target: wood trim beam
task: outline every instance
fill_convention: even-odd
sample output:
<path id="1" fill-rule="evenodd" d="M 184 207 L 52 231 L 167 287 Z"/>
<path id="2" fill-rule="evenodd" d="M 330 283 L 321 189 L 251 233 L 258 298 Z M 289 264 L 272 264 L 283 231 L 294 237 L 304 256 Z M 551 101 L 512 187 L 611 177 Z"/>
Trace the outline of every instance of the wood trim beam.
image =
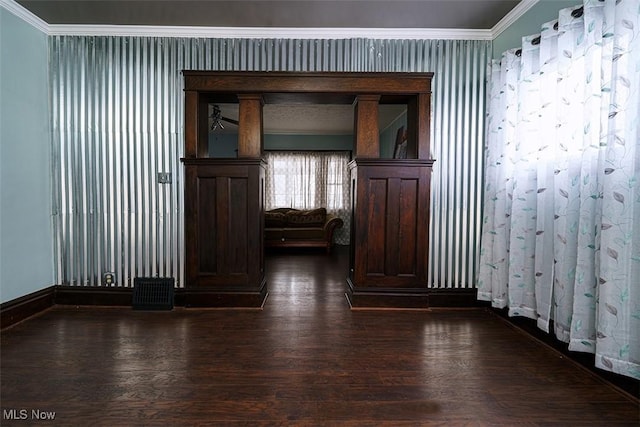
<path id="1" fill-rule="evenodd" d="M 228 93 L 243 94 L 267 93 L 334 94 L 338 93 L 349 94 L 369 94 L 373 93 L 383 95 L 412 95 L 431 92 L 430 83 L 433 73 L 369 73 L 347 72 L 316 73 L 310 72 L 237 72 L 219 71 L 221 72 L 184 70 L 185 90 L 190 91 Z"/>

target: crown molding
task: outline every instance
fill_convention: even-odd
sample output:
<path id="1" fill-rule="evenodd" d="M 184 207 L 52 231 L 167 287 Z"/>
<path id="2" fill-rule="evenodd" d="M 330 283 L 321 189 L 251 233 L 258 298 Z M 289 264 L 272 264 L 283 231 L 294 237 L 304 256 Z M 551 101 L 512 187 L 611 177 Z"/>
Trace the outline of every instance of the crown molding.
<path id="1" fill-rule="evenodd" d="M 505 30 L 514 23 L 541 0 L 521 0 L 520 3 L 499 21 L 491 30 L 491 39 L 493 40 L 498 36 Z"/>
<path id="2" fill-rule="evenodd" d="M 49 35 L 96 36 L 141 36 L 164 37 L 188 37 L 252 39 L 261 38 L 319 39 L 343 39 L 356 38 L 379 39 L 458 39 L 491 40 L 491 30 L 433 29 L 411 28 L 297 28 L 245 27 L 193 27 L 171 26 L 89 25 L 49 25 Z"/>
<path id="3" fill-rule="evenodd" d="M 50 26 L 44 21 L 23 7 L 13 0 L 0 0 L 0 6 L 6 10 L 42 32 L 48 35 Z"/>

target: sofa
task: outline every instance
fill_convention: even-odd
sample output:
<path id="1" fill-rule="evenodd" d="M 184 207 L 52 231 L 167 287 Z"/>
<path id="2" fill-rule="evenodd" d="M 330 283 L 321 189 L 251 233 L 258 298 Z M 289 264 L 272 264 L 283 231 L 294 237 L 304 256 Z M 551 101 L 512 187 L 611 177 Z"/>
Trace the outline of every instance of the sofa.
<path id="1" fill-rule="evenodd" d="M 334 230 L 343 226 L 343 220 L 331 214 L 327 213 L 325 208 L 320 208 L 309 210 L 302 210 L 287 208 L 278 208 L 265 212 L 265 247 L 271 248 L 278 247 L 318 247 L 325 248 L 326 252 L 330 253 L 333 241 Z"/>

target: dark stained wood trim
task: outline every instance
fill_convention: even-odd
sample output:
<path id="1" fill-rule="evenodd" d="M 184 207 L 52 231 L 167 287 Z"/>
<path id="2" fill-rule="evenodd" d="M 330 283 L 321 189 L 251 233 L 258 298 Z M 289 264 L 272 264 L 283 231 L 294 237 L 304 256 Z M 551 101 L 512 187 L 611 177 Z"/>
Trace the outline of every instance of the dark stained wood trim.
<path id="1" fill-rule="evenodd" d="M 47 288 L 2 304 L 0 308 L 1 322 L 1 328 L 5 328 L 45 310 L 55 305 L 131 307 L 132 303 L 133 289 L 128 287 L 106 287 L 64 286 L 60 285 Z M 238 291 L 228 290 L 220 291 L 213 289 L 192 289 L 176 288 L 174 305 L 186 307 L 261 308 L 264 304 L 267 296 L 266 280 L 259 291 Z"/>
<path id="2" fill-rule="evenodd" d="M 47 288 L 2 304 L 1 309 L 1 327 L 5 328 L 56 305 L 97 306 L 111 306 L 130 307 L 132 302 L 132 288 L 122 287 L 51 286 Z M 395 289 L 379 289 L 353 292 L 346 293 L 353 308 L 403 308 L 454 307 L 484 307 L 482 303 L 475 300 L 475 290 L 429 290 L 425 292 L 416 292 L 402 293 Z M 267 296 L 266 281 L 259 291 L 176 288 L 174 306 L 183 307 L 238 308 L 261 308 L 265 303 Z"/>
<path id="3" fill-rule="evenodd" d="M 54 285 L 43 289 L 3 303 L 0 306 L 0 328 L 4 329 L 41 312 L 48 309 L 54 305 Z"/>
<path id="4" fill-rule="evenodd" d="M 246 93 L 265 93 L 332 94 L 338 93 L 359 94 L 388 94 L 396 96 L 401 94 L 412 95 L 431 92 L 429 80 L 433 77 L 433 73 L 370 73 L 348 72 L 325 72 L 321 73 L 305 72 L 253 72 L 203 71 L 183 70 L 186 91 L 212 92 L 220 93 L 227 92 L 239 94 Z"/>
<path id="5" fill-rule="evenodd" d="M 9 326 L 48 308 L 54 305 L 105 306 L 131 306 L 132 289 L 123 287 L 53 286 L 2 304 L 2 328 Z M 371 292 L 356 292 L 354 295 L 361 307 L 390 307 L 394 305 L 390 302 L 384 302 L 390 299 L 402 302 L 402 307 L 412 308 L 421 307 L 481 307 L 486 306 L 475 299 L 475 290 L 430 290 L 424 293 L 399 294 L 397 289 L 383 290 L 377 289 Z M 260 308 L 264 303 L 267 292 L 219 291 L 212 289 L 190 289 L 176 288 L 175 293 L 175 305 L 191 307 L 234 307 L 236 303 L 241 307 Z M 415 301 L 422 301 L 416 306 Z"/>
<path id="6" fill-rule="evenodd" d="M 430 159 L 373 159 L 363 158 L 350 161 L 348 167 L 351 169 L 357 166 L 388 166 L 398 168 L 425 167 L 432 167 L 436 160 Z"/>
<path id="7" fill-rule="evenodd" d="M 356 288 L 350 278 L 347 278 L 348 289 L 346 295 L 348 301 L 352 309 L 386 309 L 390 308 L 399 309 L 425 309 L 429 308 L 429 296 L 427 289 L 413 288 L 409 289 L 397 288 L 392 289 L 384 288 L 364 288 L 360 287 Z"/>
<path id="8" fill-rule="evenodd" d="M 175 289 L 174 306 L 216 308 L 261 308 L 266 300 L 266 283 L 264 283 L 259 291 L 247 291 L 241 290 L 235 291 L 227 289 L 222 290 L 210 289 L 191 289 L 179 288 Z M 128 307 L 132 305 L 133 289 L 126 287 L 95 287 L 73 286 L 56 286 L 54 304 L 59 305 L 96 306 L 113 306 Z"/>
<path id="9" fill-rule="evenodd" d="M 128 287 L 106 287 L 70 286 L 58 285 L 47 288 L 2 304 L 0 307 L 2 328 L 9 326 L 56 305 L 131 307 L 133 289 Z M 431 289 L 407 290 L 409 293 L 402 293 L 404 289 L 391 288 L 365 289 L 350 293 L 350 301 L 354 308 L 391 308 L 480 307 L 487 305 L 476 300 L 476 289 Z M 245 289 L 232 286 L 224 286 L 219 289 L 211 288 L 196 289 L 176 288 L 174 305 L 178 307 L 260 308 L 264 305 L 268 293 L 265 278 L 257 288 Z M 217 163 L 212 159 L 201 159 L 194 162 Z M 261 159 L 245 161 L 249 164 L 261 163 Z"/>
<path id="10" fill-rule="evenodd" d="M 488 308 L 488 303 L 477 300 L 477 289 L 434 289 L 430 288 L 422 289 L 380 289 L 376 288 L 368 289 L 359 289 L 355 290 L 350 279 L 347 279 L 348 289 L 346 295 L 352 309 L 401 308 Z"/>
<path id="11" fill-rule="evenodd" d="M 200 136 L 198 128 L 198 120 L 185 120 L 184 126 L 185 152 L 185 156 L 190 157 L 196 157 L 199 152 L 201 152 L 201 148 L 199 148 L 198 140 Z M 194 117 L 198 118 L 198 93 L 194 91 L 185 91 L 185 118 L 190 117 Z"/>
<path id="12" fill-rule="evenodd" d="M 197 96 L 197 123 L 206 123 L 205 126 L 198 125 L 196 129 L 197 135 L 196 149 L 197 157 L 208 157 L 209 153 L 209 142 L 208 140 L 209 128 L 208 124 L 209 110 L 208 100 L 199 94 Z"/>
<path id="13" fill-rule="evenodd" d="M 427 159 L 431 158 L 430 140 L 430 94 L 424 93 L 412 98 L 408 104 L 407 119 L 408 142 L 407 151 L 407 158 Z"/>
<path id="14" fill-rule="evenodd" d="M 238 129 L 238 149 L 237 154 L 238 158 L 256 158 L 262 156 L 263 148 L 263 109 L 264 101 L 261 95 L 257 94 L 238 94 L 239 106 Z M 207 157 L 205 156 L 199 155 L 199 157 Z"/>
<path id="15" fill-rule="evenodd" d="M 380 158 L 380 149 L 378 115 L 380 95 L 360 95 L 356 97 L 355 112 L 354 111 L 355 156 L 358 158 Z"/>
<path id="16" fill-rule="evenodd" d="M 229 165 L 230 161 L 229 159 L 211 158 L 188 158 L 184 157 L 186 158 L 181 158 L 181 162 L 186 165 L 207 166 L 225 166 Z M 234 158 L 231 164 L 238 166 L 253 166 L 257 165 L 259 166 L 266 167 L 267 163 L 264 159 L 260 158 Z"/>
<path id="17" fill-rule="evenodd" d="M 261 288 L 257 291 L 250 290 L 250 291 L 240 289 L 236 291 L 226 288 L 222 290 L 211 289 L 189 288 L 180 289 L 176 294 L 176 305 L 188 308 L 223 308 L 246 309 L 260 309 L 263 307 L 268 295 L 267 290 L 266 281 L 263 281 Z"/>
<path id="18" fill-rule="evenodd" d="M 130 287 L 98 287 L 76 286 L 65 286 L 61 285 L 55 287 L 55 304 L 60 305 L 74 305 L 119 306 L 132 306 L 133 289 Z"/>

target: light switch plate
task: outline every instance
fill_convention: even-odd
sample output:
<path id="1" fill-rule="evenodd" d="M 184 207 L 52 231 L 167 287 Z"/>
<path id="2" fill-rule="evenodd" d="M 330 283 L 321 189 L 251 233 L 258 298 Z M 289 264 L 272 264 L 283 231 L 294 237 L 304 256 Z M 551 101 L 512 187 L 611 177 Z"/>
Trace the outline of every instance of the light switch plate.
<path id="1" fill-rule="evenodd" d="M 171 182 L 171 173 L 169 172 L 158 172 L 157 176 L 157 180 L 159 184 L 170 184 Z"/>

